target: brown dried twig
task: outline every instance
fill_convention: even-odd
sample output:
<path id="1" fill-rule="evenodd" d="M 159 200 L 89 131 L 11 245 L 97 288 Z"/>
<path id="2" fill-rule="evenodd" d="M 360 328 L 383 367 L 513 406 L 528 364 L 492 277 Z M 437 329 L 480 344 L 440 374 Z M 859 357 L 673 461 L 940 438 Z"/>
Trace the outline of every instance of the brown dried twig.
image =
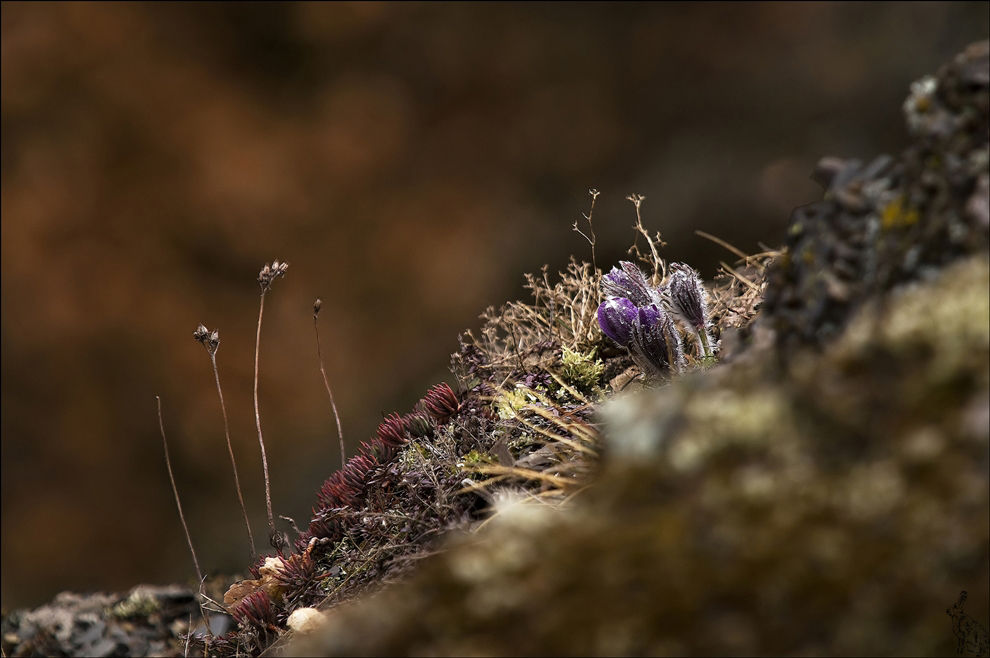
<path id="1" fill-rule="evenodd" d="M 652 254 L 654 270 L 659 279 L 656 283 L 663 280 L 666 276 L 666 265 L 659 255 L 656 246 L 665 246 L 666 244 L 662 239 L 659 232 L 656 233 L 655 239 L 651 238 L 649 234 L 643 226 L 641 218 L 641 202 L 645 200 L 645 196 L 638 194 L 631 194 L 625 198 L 634 204 L 636 212 L 636 223 L 633 227 L 637 234 L 636 238 L 638 239 L 638 234 L 642 234 L 646 239 Z M 630 254 L 635 253 L 638 259 L 648 262 L 640 253 L 635 240 L 633 245 L 629 250 Z"/>
<path id="2" fill-rule="evenodd" d="M 215 376 L 215 381 L 220 401 L 224 423 L 225 436 L 232 465 L 237 493 L 251 547 L 252 560 L 256 555 L 256 548 L 240 486 L 239 477 L 229 432 L 229 425 L 220 383 L 217 364 L 215 356 L 219 346 L 219 339 L 218 330 L 209 331 L 204 325 L 200 324 L 193 336 L 198 341 L 202 343 L 209 353 Z"/>
<path id="3" fill-rule="evenodd" d="M 274 548 L 281 549 L 282 537 L 276 533 L 271 501 L 269 473 L 260 419 L 258 396 L 260 341 L 265 295 L 276 278 L 283 276 L 288 267 L 288 263 L 280 263 L 276 259 L 270 266 L 266 264 L 259 273 L 258 280 L 261 287 L 261 292 L 256 342 L 253 397 L 256 423 L 263 464 L 265 483 L 266 502 L 270 533 L 270 541 Z"/>
<path id="4" fill-rule="evenodd" d="M 314 311 L 313 316 L 317 342 L 320 369 L 327 392 L 330 400 L 336 423 L 340 447 L 341 465 L 346 464 L 346 459 L 345 444 L 340 420 L 337 408 L 335 404 L 334 397 L 325 372 L 322 356 L 320 339 L 318 325 L 318 316 L 321 310 L 322 302 L 320 298 L 317 298 L 314 304 Z"/>
<path id="5" fill-rule="evenodd" d="M 156 396 L 159 424 L 164 448 L 166 464 L 178 511 L 185 534 L 196 572 L 199 584 L 199 593 L 202 595 L 204 578 L 196 555 L 185 518 L 170 462 L 169 452 L 162 417 L 160 396 Z M 202 604 L 202 600 L 197 597 L 201 613 L 208 632 L 210 631 L 208 619 Z"/>
<path id="6" fill-rule="evenodd" d="M 592 219 L 595 202 L 600 192 L 594 188 L 588 191 L 592 198 L 591 207 L 588 214 L 583 216 L 588 221 L 590 237 L 579 229 L 577 220 L 575 220 L 572 228 L 588 241 L 591 246 L 593 268 L 597 276 L 599 272 L 597 267 L 595 251 L 596 242 L 596 238 L 593 227 Z"/>

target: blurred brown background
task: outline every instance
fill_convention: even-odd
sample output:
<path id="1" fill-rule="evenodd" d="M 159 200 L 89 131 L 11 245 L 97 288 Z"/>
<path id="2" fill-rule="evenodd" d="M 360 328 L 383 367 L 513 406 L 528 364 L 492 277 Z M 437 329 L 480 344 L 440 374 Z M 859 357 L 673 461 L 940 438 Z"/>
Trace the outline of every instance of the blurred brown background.
<path id="1" fill-rule="evenodd" d="M 373 431 L 381 412 L 406 411 L 427 386 L 443 378 L 458 335 L 488 305 L 524 296 L 522 273 L 590 254 L 570 225 L 587 209 L 589 187 L 603 191 L 595 211 L 599 264 L 613 264 L 630 244 L 633 209 L 625 194 L 644 193 L 644 223 L 665 233 L 668 257 L 689 260 L 710 278 L 724 253 L 691 233 L 700 228 L 754 252 L 758 240 L 776 244 L 793 206 L 814 200 L 820 191 L 806 178 L 820 155 L 868 157 L 901 149 L 906 139 L 899 110 L 910 83 L 987 33 L 988 3 L 967 4 L 602 5 L 4 4 L 2 10 L 2 599 L 6 608 L 40 603 L 62 589 L 121 589 L 140 582 L 185 581 L 192 572 L 163 462 L 153 397 L 160 393 L 180 490 L 204 570 L 237 571 L 248 561 L 208 356 L 190 335 L 199 322 L 220 330 L 219 364 L 246 498 L 260 544 L 265 534 L 263 486 L 251 400 L 258 269 L 276 257 L 292 264 L 267 299 L 262 341 L 260 396 L 277 512 L 305 522 L 318 485 L 339 463 L 332 417 L 319 374 L 311 315 L 312 300 L 322 295 L 324 355 L 351 450 Z"/>

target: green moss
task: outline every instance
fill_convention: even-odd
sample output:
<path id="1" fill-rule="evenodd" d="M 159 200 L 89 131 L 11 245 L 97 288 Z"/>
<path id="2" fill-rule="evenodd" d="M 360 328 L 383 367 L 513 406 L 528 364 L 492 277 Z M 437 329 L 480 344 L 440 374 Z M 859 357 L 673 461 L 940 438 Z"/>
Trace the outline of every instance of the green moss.
<path id="1" fill-rule="evenodd" d="M 505 391 L 501 391 L 498 396 L 495 402 L 495 408 L 500 418 L 505 419 L 509 419 L 513 418 L 526 406 L 531 403 L 536 401 L 535 397 L 526 394 L 523 390 L 516 389 Z"/>
<path id="2" fill-rule="evenodd" d="M 482 453 L 477 450 L 472 450 L 464 456 L 464 464 L 466 467 L 477 466 L 481 466 L 496 463 L 496 461 L 492 456 L 485 453 Z"/>
<path id="3" fill-rule="evenodd" d="M 113 617 L 120 619 L 138 617 L 147 617 L 160 610 L 160 605 L 157 599 L 145 593 L 140 589 L 135 589 L 128 598 L 118 603 L 111 608 L 110 613 Z"/>
<path id="4" fill-rule="evenodd" d="M 592 349 L 590 353 L 586 354 L 574 351 L 563 345 L 561 358 L 560 375 L 566 382 L 584 390 L 588 390 L 599 381 L 604 371 L 605 367 L 602 361 L 596 358 L 596 349 Z"/>

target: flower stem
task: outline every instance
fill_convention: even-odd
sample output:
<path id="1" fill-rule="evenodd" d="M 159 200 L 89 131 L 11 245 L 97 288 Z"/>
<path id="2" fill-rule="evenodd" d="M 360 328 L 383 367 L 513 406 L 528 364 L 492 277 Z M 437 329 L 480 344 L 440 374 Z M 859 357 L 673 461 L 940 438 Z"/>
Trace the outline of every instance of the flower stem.
<path id="1" fill-rule="evenodd" d="M 340 446 L 341 465 L 343 466 L 346 462 L 345 442 L 342 433 L 342 428 L 338 412 L 334 399 L 325 371 L 322 356 L 320 338 L 318 327 L 317 310 L 314 314 L 314 326 L 316 333 L 320 369 L 327 392 L 330 400 L 336 423 Z"/>
<path id="2" fill-rule="evenodd" d="M 266 504 L 271 537 L 275 538 L 275 529 L 271 502 L 269 474 L 265 446 L 263 438 L 260 417 L 258 395 L 259 362 L 261 329 L 263 314 L 265 293 L 267 289 L 263 288 L 261 293 L 258 323 L 257 327 L 253 394 L 256 423 L 263 464 L 265 483 Z"/>
<path id="3" fill-rule="evenodd" d="M 256 555 L 256 549 L 255 544 L 242 494 L 238 472 L 230 438 L 228 420 L 221 388 L 215 356 L 212 352 L 210 355 L 215 375 L 215 379 L 223 415 L 225 434 L 232 465 L 238 497 L 251 547 L 252 560 Z"/>

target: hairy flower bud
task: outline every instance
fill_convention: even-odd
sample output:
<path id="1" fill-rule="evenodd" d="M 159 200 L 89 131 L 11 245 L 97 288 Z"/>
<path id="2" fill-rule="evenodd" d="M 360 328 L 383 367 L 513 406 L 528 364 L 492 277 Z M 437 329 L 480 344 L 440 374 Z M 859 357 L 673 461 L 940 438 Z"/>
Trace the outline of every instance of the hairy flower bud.
<path id="1" fill-rule="evenodd" d="M 708 314 L 703 286 L 699 275 L 697 271 L 683 263 L 672 263 L 670 267 L 671 273 L 666 289 L 674 313 L 690 330 L 697 334 L 702 356 L 710 356 L 710 348 L 711 342 L 708 332 Z"/>
<path id="2" fill-rule="evenodd" d="M 639 309 L 633 324 L 630 351 L 635 362 L 650 376 L 663 375 L 680 368 L 683 356 L 680 338 L 669 315 L 658 306 L 651 306 Z"/>
<path id="3" fill-rule="evenodd" d="M 652 286 L 639 268 L 633 263 L 626 261 L 620 261 L 620 269 L 615 267 L 607 274 L 603 275 L 601 282 L 601 290 L 608 297 L 626 298 L 639 307 L 645 307 L 654 304 L 660 306 L 660 297 L 657 290 Z"/>
<path id="4" fill-rule="evenodd" d="M 632 328 L 638 314 L 638 310 L 634 303 L 625 297 L 613 297 L 607 299 L 599 306 L 597 314 L 599 325 L 604 333 L 619 345 L 628 346 L 631 339 Z"/>

